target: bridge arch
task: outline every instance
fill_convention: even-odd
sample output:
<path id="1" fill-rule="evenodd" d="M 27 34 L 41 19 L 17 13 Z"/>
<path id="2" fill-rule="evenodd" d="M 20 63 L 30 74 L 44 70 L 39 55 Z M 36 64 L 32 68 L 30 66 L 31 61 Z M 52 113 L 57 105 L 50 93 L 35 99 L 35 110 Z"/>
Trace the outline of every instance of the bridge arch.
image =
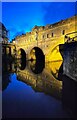
<path id="1" fill-rule="evenodd" d="M 30 63 L 30 67 L 31 71 L 35 74 L 39 74 L 42 73 L 45 66 L 45 62 L 43 61 L 31 61 Z"/>
<path id="2" fill-rule="evenodd" d="M 62 56 L 59 49 L 59 44 L 55 44 L 54 46 L 50 48 L 50 50 L 48 54 L 48 61 L 62 61 L 62 59 L 63 61 Z"/>
<path id="3" fill-rule="evenodd" d="M 24 49 L 20 48 L 18 51 L 18 57 L 20 60 L 19 64 L 20 63 L 19 67 L 21 69 L 19 70 L 24 70 L 26 67 L 26 53 Z"/>
<path id="4" fill-rule="evenodd" d="M 24 49 L 20 48 L 18 51 L 18 54 L 19 58 L 26 60 L 26 53 Z"/>
<path id="5" fill-rule="evenodd" d="M 42 49 L 39 48 L 39 47 L 35 47 L 31 49 L 30 54 L 30 60 L 43 61 L 45 61 L 45 56 L 42 50 Z"/>

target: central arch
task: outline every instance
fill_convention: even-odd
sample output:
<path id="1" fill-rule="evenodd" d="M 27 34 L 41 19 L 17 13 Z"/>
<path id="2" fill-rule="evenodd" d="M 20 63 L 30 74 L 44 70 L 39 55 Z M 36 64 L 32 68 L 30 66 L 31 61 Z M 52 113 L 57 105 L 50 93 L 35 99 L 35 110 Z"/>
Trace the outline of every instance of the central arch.
<path id="1" fill-rule="evenodd" d="M 32 48 L 32 50 L 30 52 L 30 60 L 43 61 L 45 61 L 45 56 L 42 50 L 38 47 L 36 47 Z"/>
<path id="2" fill-rule="evenodd" d="M 18 53 L 20 60 L 20 67 L 18 67 L 22 70 L 24 70 L 26 66 L 26 53 L 24 49 L 20 48 L 18 51 Z"/>
<path id="3" fill-rule="evenodd" d="M 36 74 L 38 74 L 42 73 L 43 70 L 45 66 L 45 62 L 43 61 L 31 61 L 30 64 L 31 71 Z"/>

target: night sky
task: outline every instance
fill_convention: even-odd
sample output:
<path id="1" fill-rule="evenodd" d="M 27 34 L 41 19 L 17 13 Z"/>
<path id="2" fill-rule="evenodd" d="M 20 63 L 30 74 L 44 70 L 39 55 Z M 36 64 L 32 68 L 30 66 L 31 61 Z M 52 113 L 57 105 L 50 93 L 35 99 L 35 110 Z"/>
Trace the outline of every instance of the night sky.
<path id="1" fill-rule="evenodd" d="M 31 31 L 32 28 L 36 25 L 40 26 L 42 25 L 51 24 L 70 17 L 74 15 L 75 15 L 75 2 L 3 2 L 2 5 L 2 21 L 5 26 L 9 31 L 9 35 L 10 41 L 17 35 Z"/>

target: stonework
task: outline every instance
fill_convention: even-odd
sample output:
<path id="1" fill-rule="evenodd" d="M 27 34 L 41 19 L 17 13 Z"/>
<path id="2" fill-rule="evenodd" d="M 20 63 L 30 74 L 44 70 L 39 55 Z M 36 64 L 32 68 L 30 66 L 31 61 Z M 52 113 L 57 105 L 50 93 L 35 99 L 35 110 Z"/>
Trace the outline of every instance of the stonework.
<path id="1" fill-rule="evenodd" d="M 68 45 L 68 43 L 64 45 L 64 56 L 63 54 L 64 57 L 63 70 L 64 73 L 62 74 L 64 74 L 76 81 L 77 81 L 77 42 L 74 42 L 70 43 Z"/>
<path id="2" fill-rule="evenodd" d="M 16 50 L 18 51 L 21 47 L 26 53 L 27 57 L 27 59 L 29 59 L 31 58 L 30 54 L 31 50 L 35 47 L 39 47 L 43 52 L 45 56 L 45 61 L 49 61 L 62 60 L 62 58 L 59 52 L 59 44 L 64 44 L 65 40 L 65 36 L 69 33 L 71 33 L 76 31 L 77 21 L 77 16 L 74 16 L 65 20 L 61 20 L 61 21 L 54 24 L 52 24 L 44 26 L 35 26 L 32 30 L 32 31 L 23 35 L 19 36 L 16 37 L 14 41 L 13 41 L 16 46 Z M 75 35 L 74 33 L 73 36 L 70 37 L 76 36 Z"/>

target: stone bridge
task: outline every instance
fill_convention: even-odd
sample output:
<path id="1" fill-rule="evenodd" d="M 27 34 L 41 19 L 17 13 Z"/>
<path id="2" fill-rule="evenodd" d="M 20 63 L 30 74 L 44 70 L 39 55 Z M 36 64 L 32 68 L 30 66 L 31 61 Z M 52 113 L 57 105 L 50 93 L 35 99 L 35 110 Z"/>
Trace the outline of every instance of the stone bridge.
<path id="1" fill-rule="evenodd" d="M 54 24 L 52 24 L 44 26 L 35 26 L 32 30 L 32 31 L 27 33 L 20 36 L 17 36 L 15 39 L 14 38 L 12 43 L 2 44 L 3 55 L 10 55 L 17 58 L 21 58 L 22 57 L 27 59 L 25 60 L 36 59 L 40 59 L 38 60 L 45 59 L 46 63 L 48 61 L 55 61 L 62 60 L 61 51 L 59 50 L 59 46 L 60 44 L 64 44 L 65 42 L 70 40 L 70 41 L 74 41 L 75 40 L 76 42 L 75 36 L 77 36 L 76 30 L 77 26 L 77 15 L 75 16 L 74 16 L 65 20 L 61 20 L 61 21 Z"/>
<path id="2" fill-rule="evenodd" d="M 54 24 L 43 26 L 35 26 L 32 30 L 32 31 L 27 33 L 20 36 L 17 36 L 13 41 L 14 45 L 15 43 L 17 54 L 17 58 L 19 58 L 24 55 L 24 57 L 25 55 L 27 60 L 32 59 L 39 59 L 37 58 L 41 59 L 45 58 L 45 61 L 53 61 L 62 60 L 62 57 L 59 51 L 59 46 L 60 44 L 64 44 L 65 42 L 66 37 L 68 37 L 65 35 L 72 33 L 74 33 L 76 31 L 77 23 L 77 16 L 74 16 L 72 17 Z M 74 36 L 70 35 L 70 38 L 75 38 L 73 37 L 77 34 L 73 34 L 73 35 Z"/>
<path id="3" fill-rule="evenodd" d="M 72 43 L 68 43 L 63 45 L 64 47 L 63 60 L 64 58 L 63 65 L 63 74 L 67 75 L 68 77 L 76 81 L 77 81 L 77 42 L 70 42 Z M 77 38 L 76 37 L 76 39 L 77 39 Z"/>

